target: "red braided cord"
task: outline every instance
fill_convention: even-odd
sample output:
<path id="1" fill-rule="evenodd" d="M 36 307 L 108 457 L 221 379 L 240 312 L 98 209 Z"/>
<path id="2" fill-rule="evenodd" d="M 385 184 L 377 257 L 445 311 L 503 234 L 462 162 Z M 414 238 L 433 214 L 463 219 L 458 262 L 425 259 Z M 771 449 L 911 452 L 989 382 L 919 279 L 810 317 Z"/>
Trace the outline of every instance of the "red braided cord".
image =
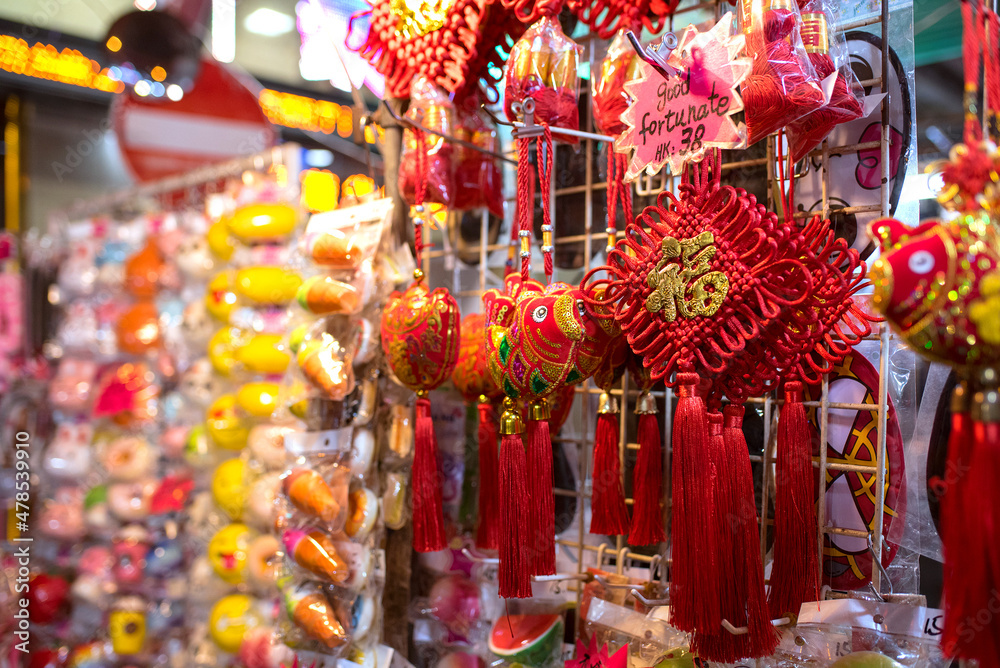
<path id="1" fill-rule="evenodd" d="M 608 149 L 607 182 L 607 229 L 616 228 L 617 220 L 616 222 L 618 198 L 618 174 L 617 169 L 618 165 L 613 148 L 609 143 Z"/>
<path id="2" fill-rule="evenodd" d="M 1000 17 L 995 11 L 987 11 L 987 18 L 989 29 L 989 35 L 988 56 L 985 60 L 987 69 L 987 105 L 988 116 L 995 116 L 1000 110 L 1000 51 Z"/>
<path id="3" fill-rule="evenodd" d="M 519 136 L 518 141 L 517 196 L 518 226 L 518 251 L 521 255 L 520 270 L 522 281 L 528 281 L 530 272 L 530 252 L 526 254 L 521 250 L 522 246 L 520 239 L 531 233 L 531 224 L 533 217 L 534 200 L 533 195 L 533 177 L 531 173 L 529 156 L 530 146 L 529 138 Z"/>
<path id="4" fill-rule="evenodd" d="M 978 143 L 981 139 L 981 125 L 977 115 L 974 111 L 980 73 L 980 50 L 982 39 L 982 28 L 981 21 L 976 19 L 971 0 L 962 0 L 962 8 L 964 35 L 963 40 L 963 60 L 965 83 L 965 103 L 966 107 L 963 140 L 968 147 Z"/>
<path id="5" fill-rule="evenodd" d="M 415 137 L 417 141 L 418 149 L 416 153 L 416 159 L 417 181 L 415 193 L 415 206 L 424 208 L 427 185 L 427 150 L 426 139 L 422 131 L 414 129 Z M 423 231 L 423 226 L 426 222 L 429 212 L 418 210 L 419 222 L 414 225 L 414 248 L 415 260 L 417 268 L 422 269 Z"/>
<path id="6" fill-rule="evenodd" d="M 536 144 L 536 152 L 543 213 L 543 240 L 545 237 L 544 230 L 549 229 L 549 238 L 554 244 L 554 229 L 552 225 L 550 204 L 551 186 L 551 175 L 554 158 L 552 135 L 548 124 L 543 124 L 543 135 Z M 553 247 L 542 247 L 543 255 L 544 271 L 547 284 L 551 284 L 553 273 Z M 538 143 L 544 147 L 545 156 L 538 155 Z"/>

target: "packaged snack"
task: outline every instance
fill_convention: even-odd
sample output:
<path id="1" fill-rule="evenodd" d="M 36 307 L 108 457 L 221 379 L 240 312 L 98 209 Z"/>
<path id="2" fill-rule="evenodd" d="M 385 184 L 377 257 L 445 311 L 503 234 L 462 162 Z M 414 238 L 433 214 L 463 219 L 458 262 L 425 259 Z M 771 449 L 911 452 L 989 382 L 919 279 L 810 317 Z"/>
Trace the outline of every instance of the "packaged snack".
<path id="1" fill-rule="evenodd" d="M 322 590 L 312 585 L 304 584 L 287 589 L 284 594 L 285 607 L 289 618 L 311 638 L 318 641 L 327 648 L 332 650 L 342 646 L 348 641 L 347 634 Z"/>
<path id="2" fill-rule="evenodd" d="M 424 203 L 451 204 L 454 194 L 453 161 L 453 146 L 440 136 L 422 132 L 407 127 L 404 131 L 403 145 L 400 161 L 399 186 L 401 195 L 411 205 L 417 204 L 416 191 L 421 185 L 426 184 Z M 454 107 L 444 90 L 422 75 L 416 75 L 411 85 L 410 106 L 406 116 L 424 127 L 450 137 L 455 127 Z"/>
<path id="3" fill-rule="evenodd" d="M 583 49 L 565 35 L 556 19 L 546 16 L 534 23 L 514 45 L 507 62 L 505 73 L 505 92 L 504 107 L 508 120 L 522 120 L 522 106 L 529 98 L 535 102 L 534 117 L 536 122 L 573 130 L 579 130 L 579 113 L 578 109 L 579 81 L 576 69 Z M 575 143 L 579 141 L 567 136 L 560 136 L 561 140 Z"/>

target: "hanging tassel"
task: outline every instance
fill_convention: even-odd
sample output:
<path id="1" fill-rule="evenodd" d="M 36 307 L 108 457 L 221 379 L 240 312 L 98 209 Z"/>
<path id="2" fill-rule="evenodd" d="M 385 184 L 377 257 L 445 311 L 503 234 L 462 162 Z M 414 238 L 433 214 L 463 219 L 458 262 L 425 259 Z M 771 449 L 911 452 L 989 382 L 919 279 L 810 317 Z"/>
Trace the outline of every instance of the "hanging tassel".
<path id="1" fill-rule="evenodd" d="M 415 443 L 412 472 L 413 502 L 414 549 L 419 552 L 433 552 L 446 548 L 446 542 L 442 512 L 442 499 L 440 479 L 438 467 L 438 447 L 433 423 L 430 412 L 430 403 L 425 391 L 419 391 L 416 404 Z"/>
<path id="2" fill-rule="evenodd" d="M 968 542 L 971 536 L 970 531 L 979 531 L 968 512 L 967 503 L 962 497 L 969 485 L 959 485 L 971 471 L 970 467 L 973 453 L 973 427 L 970 412 L 970 400 L 967 382 L 961 381 L 953 390 L 951 400 L 951 428 L 947 449 L 947 459 L 943 479 L 933 479 L 929 482 L 938 499 L 940 506 L 940 529 L 944 559 L 943 578 L 943 599 L 945 614 L 944 626 L 941 638 L 941 646 L 946 649 L 964 643 L 961 633 L 960 622 L 968 609 L 965 598 L 963 569 L 959 568 L 964 557 L 970 553 Z"/>
<path id="3" fill-rule="evenodd" d="M 478 429 L 479 485 L 478 495 L 479 503 L 479 524 L 477 529 L 476 546 L 481 549 L 490 550 L 498 550 L 499 538 L 498 478 L 498 436 L 493 407 L 485 395 L 480 395 L 478 407 L 479 416 Z"/>
<path id="4" fill-rule="evenodd" d="M 531 473 L 529 478 L 531 506 L 529 514 L 530 531 L 526 547 L 530 558 L 532 575 L 555 575 L 555 524 L 553 458 L 552 446 L 548 422 L 550 415 L 549 408 L 544 398 L 530 404 L 529 410 L 527 460 L 527 470 Z"/>
<path id="5" fill-rule="evenodd" d="M 815 511 L 814 475 L 811 452 L 811 430 L 802 401 L 802 382 L 790 381 L 784 384 L 784 402 L 779 419 L 777 443 L 774 558 L 772 568 L 769 607 L 772 619 L 790 614 L 797 615 L 802 602 L 818 600 L 820 585 L 817 550 L 817 525 Z"/>
<path id="6" fill-rule="evenodd" d="M 744 406 L 730 404 L 723 408 L 724 419 L 722 437 L 723 459 L 726 464 L 723 476 L 732 480 L 732 508 L 726 512 L 719 508 L 719 514 L 728 517 L 719 554 L 733 557 L 728 564 L 723 585 L 731 591 L 723 595 L 723 601 L 734 601 L 738 604 L 734 610 L 723 609 L 724 616 L 735 627 L 747 626 L 747 634 L 734 635 L 724 631 L 698 652 L 705 659 L 726 662 L 734 662 L 741 659 L 765 657 L 773 654 L 780 639 L 779 634 L 771 623 L 767 605 L 752 473 L 748 448 L 742 428 Z"/>
<path id="7" fill-rule="evenodd" d="M 504 598 L 527 598 L 531 596 L 531 566 L 524 549 L 524 542 L 529 534 L 528 484 L 526 478 L 527 460 L 521 435 L 524 431 L 524 425 L 513 399 L 507 396 L 504 400 L 504 408 L 500 425 L 502 438 L 499 459 L 500 514 L 501 525 L 499 535 L 499 595 Z"/>
<path id="8" fill-rule="evenodd" d="M 719 605 L 721 584 L 719 580 L 717 534 L 705 519 L 714 516 L 714 486 L 706 405 L 697 392 L 699 378 L 696 373 L 677 373 L 678 402 L 673 424 L 672 447 L 672 509 L 671 538 L 673 563 L 670 593 L 672 604 L 672 625 L 683 631 L 713 633 L 721 626 L 721 611 Z"/>
<path id="9" fill-rule="evenodd" d="M 957 500 L 967 519 L 957 526 L 945 528 L 945 540 L 951 541 L 959 537 L 948 538 L 950 530 L 974 529 L 963 533 L 959 553 L 946 553 L 945 574 L 952 570 L 951 589 L 947 594 L 955 598 L 955 605 L 946 600 L 946 616 L 952 612 L 951 619 L 946 619 L 945 625 L 956 629 L 958 636 L 957 644 L 951 647 L 942 644 L 945 652 L 958 658 L 977 660 L 980 666 L 1000 666 L 1000 619 L 992 613 L 984 624 L 982 610 L 990 611 L 996 607 L 1000 582 L 998 578 L 1000 563 L 999 535 L 996 528 L 1000 518 L 1000 493 L 996 481 L 1000 475 L 1000 399 L 997 372 L 992 369 L 981 369 L 977 378 L 978 388 L 971 402 L 973 447 L 968 477 Z"/>
<path id="10" fill-rule="evenodd" d="M 622 482 L 618 448 L 619 438 L 618 402 L 606 392 L 602 392 L 599 399 L 598 416 L 593 457 L 591 510 L 592 514 L 590 533 L 600 535 L 621 535 L 627 533 L 629 528 L 629 521 Z"/>
<path id="11" fill-rule="evenodd" d="M 723 415 L 714 410 L 708 413 L 710 451 L 715 480 L 714 491 L 715 514 L 705 519 L 716 533 L 718 542 L 717 561 L 721 589 L 719 602 L 721 617 L 735 626 L 741 626 L 743 621 L 742 602 L 738 597 L 738 593 L 732 585 L 736 556 L 733 552 L 736 547 L 735 534 L 730 530 L 735 503 L 731 485 L 724 482 L 722 477 L 730 475 L 731 464 L 723 436 Z M 743 635 L 734 635 L 725 630 L 720 623 L 719 627 L 695 633 L 692 638 L 692 651 L 705 660 L 732 663 L 743 657 L 741 653 L 742 647 L 746 644 Z"/>
<path id="12" fill-rule="evenodd" d="M 647 392 L 643 392 L 638 398 L 635 411 L 638 416 L 638 424 L 637 437 L 639 448 L 636 464 L 633 471 L 633 495 L 634 501 L 631 526 L 628 538 L 630 544 L 638 546 L 656 544 L 665 541 L 661 503 L 662 493 L 662 460 L 661 433 L 658 422 L 656 400 Z"/>

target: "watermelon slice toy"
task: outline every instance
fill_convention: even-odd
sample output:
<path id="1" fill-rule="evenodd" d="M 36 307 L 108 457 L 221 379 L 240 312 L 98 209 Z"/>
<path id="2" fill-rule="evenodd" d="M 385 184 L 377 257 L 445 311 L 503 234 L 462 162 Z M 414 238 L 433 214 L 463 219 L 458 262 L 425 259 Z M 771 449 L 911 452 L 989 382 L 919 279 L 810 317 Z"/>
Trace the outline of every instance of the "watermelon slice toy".
<path id="1" fill-rule="evenodd" d="M 489 648 L 491 652 L 508 663 L 518 663 L 531 668 L 543 668 L 558 664 L 561 654 L 561 646 L 564 633 L 563 618 L 561 614 L 510 614 L 499 617 L 492 628 L 489 639 Z"/>

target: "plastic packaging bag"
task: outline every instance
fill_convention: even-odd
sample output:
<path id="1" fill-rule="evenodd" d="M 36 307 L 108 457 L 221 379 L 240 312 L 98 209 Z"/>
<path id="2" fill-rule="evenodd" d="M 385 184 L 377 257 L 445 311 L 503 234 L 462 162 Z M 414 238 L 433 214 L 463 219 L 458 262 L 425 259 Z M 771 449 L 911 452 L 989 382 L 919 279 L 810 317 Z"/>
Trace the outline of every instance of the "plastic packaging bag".
<path id="1" fill-rule="evenodd" d="M 422 149 L 416 132 L 408 127 L 404 132 L 402 152 L 400 160 L 399 185 L 402 196 L 411 206 L 417 203 L 417 189 L 423 183 L 426 187 L 422 202 L 450 205 L 454 194 L 453 162 L 453 146 L 439 136 L 421 132 L 426 158 L 418 154 Z M 455 123 L 454 107 L 444 90 L 422 75 L 417 75 L 411 86 L 411 101 L 406 116 L 427 128 L 445 135 L 452 135 Z"/>
<path id="2" fill-rule="evenodd" d="M 801 36 L 806 51 L 820 81 L 836 72 L 836 78 L 829 102 L 823 107 L 789 124 L 787 130 L 790 155 L 796 162 L 821 143 L 837 125 L 855 120 L 864 114 L 864 106 L 856 75 L 851 68 L 843 35 L 830 29 L 831 12 L 826 0 L 808 0 L 800 5 L 802 16 Z"/>
<path id="3" fill-rule="evenodd" d="M 793 0 L 740 0 L 741 29 L 746 36 L 746 49 L 753 62 L 751 72 L 743 82 L 741 90 L 745 109 L 748 145 L 753 144 L 797 119 L 822 107 L 826 101 L 812 65 L 803 46 L 799 31 L 801 18 Z"/>
<path id="4" fill-rule="evenodd" d="M 514 104 L 522 105 L 528 98 L 535 102 L 534 119 L 538 122 L 557 127 L 575 130 L 579 130 L 579 113 L 578 109 L 579 81 L 577 74 L 577 66 L 583 49 L 564 34 L 557 20 L 550 17 L 544 17 L 529 28 L 511 50 L 505 73 L 505 111 L 509 120 L 520 120 L 522 113 Z M 570 139 L 560 136 L 563 141 Z"/>
<path id="5" fill-rule="evenodd" d="M 502 176 L 501 171 L 496 159 L 486 153 L 459 145 L 456 147 L 455 180 L 455 195 L 452 207 L 459 210 L 467 210 L 485 207 L 496 217 L 503 217 Z M 475 104 L 459 113 L 456 130 L 458 137 L 487 151 L 498 153 L 500 147 L 495 128 L 478 106 L 479 97 L 471 97 Z"/>
<path id="6" fill-rule="evenodd" d="M 625 35 L 625 31 L 619 31 L 609 44 L 607 54 L 600 67 L 600 74 L 591 78 L 591 96 L 594 122 L 598 131 L 609 136 L 617 136 L 626 129 L 620 115 L 628 109 L 629 97 L 624 88 L 625 82 L 637 79 L 641 74 L 640 61 Z"/>

